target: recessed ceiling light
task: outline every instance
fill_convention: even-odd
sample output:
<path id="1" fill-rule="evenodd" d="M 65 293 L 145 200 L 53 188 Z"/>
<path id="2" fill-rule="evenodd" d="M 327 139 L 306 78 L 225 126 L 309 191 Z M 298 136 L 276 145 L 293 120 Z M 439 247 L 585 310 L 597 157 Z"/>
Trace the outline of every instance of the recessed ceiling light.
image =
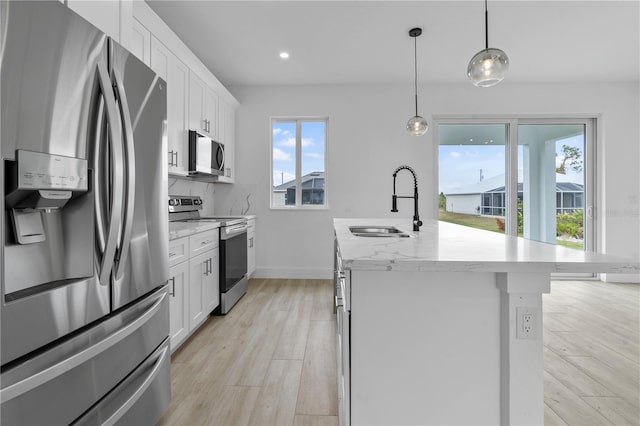
<path id="1" fill-rule="evenodd" d="M 279 55 L 281 59 L 288 59 L 289 57 L 289 53 L 284 51 L 282 53 L 281 51 Z"/>

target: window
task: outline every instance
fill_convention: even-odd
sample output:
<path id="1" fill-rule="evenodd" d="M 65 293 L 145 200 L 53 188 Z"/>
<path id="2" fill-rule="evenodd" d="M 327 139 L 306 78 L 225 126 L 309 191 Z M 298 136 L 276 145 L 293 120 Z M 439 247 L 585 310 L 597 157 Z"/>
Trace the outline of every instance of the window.
<path id="1" fill-rule="evenodd" d="M 293 208 L 304 208 L 309 209 L 326 208 L 327 204 L 326 187 L 326 148 L 327 118 L 278 118 L 271 121 L 271 162 L 272 178 L 271 207 L 284 209 Z"/>

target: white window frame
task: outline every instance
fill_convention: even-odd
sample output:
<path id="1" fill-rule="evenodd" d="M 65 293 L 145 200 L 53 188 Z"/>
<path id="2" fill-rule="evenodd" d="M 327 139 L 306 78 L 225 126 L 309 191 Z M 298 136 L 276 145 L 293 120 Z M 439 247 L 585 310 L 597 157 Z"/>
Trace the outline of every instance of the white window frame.
<path id="1" fill-rule="evenodd" d="M 329 116 L 314 117 L 306 116 L 280 116 L 278 117 L 271 117 L 269 122 L 270 126 L 269 130 L 270 136 L 270 159 L 270 175 L 269 179 L 270 185 L 270 210 L 329 210 L 328 197 L 329 182 L 327 170 L 329 124 Z M 274 124 L 280 122 L 296 122 L 295 173 L 296 191 L 295 193 L 296 205 L 274 205 L 273 188 L 274 188 L 273 175 L 273 150 L 274 146 L 273 133 L 273 128 Z M 324 205 L 302 204 L 302 145 L 301 122 L 324 122 Z"/>

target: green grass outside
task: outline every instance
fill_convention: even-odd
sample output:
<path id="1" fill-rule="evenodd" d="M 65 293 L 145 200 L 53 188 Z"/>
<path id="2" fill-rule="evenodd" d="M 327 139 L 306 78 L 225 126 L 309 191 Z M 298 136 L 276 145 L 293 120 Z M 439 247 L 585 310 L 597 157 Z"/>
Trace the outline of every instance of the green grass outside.
<path id="1" fill-rule="evenodd" d="M 488 217 L 477 215 L 473 215 L 450 212 L 440 209 L 439 212 L 439 220 L 452 223 L 495 232 L 504 233 L 504 231 L 499 228 L 498 223 L 494 217 Z M 582 250 L 584 250 L 584 246 L 583 242 L 577 241 L 569 241 L 557 239 L 555 244 L 567 247 Z M 519 236 L 523 236 L 520 233 Z"/>
<path id="2" fill-rule="evenodd" d="M 492 217 L 488 217 L 477 215 L 473 215 L 450 212 L 440 209 L 439 212 L 439 220 L 452 223 L 471 227 L 495 232 L 504 233 L 504 231 L 499 229 L 497 221 Z"/>

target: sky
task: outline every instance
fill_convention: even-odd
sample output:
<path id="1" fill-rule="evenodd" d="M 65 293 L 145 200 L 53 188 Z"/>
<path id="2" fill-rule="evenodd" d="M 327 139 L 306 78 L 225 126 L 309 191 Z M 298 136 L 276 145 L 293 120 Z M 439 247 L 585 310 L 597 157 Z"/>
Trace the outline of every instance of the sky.
<path id="1" fill-rule="evenodd" d="M 439 145 L 439 192 L 449 193 L 475 184 L 480 181 L 480 174 L 482 169 L 483 180 L 505 174 L 505 145 Z M 567 145 L 579 148 L 584 154 L 584 135 L 579 135 L 556 142 L 556 167 L 560 164 L 563 157 L 562 146 Z M 583 172 L 576 173 L 566 166 L 566 177 L 568 181 L 580 183 L 584 182 Z M 522 170 L 522 146 L 519 146 L 518 155 L 518 168 Z"/>
<path id="2" fill-rule="evenodd" d="M 272 126 L 273 138 L 273 185 L 277 186 L 295 179 L 296 139 L 296 124 L 293 120 L 292 122 L 274 122 Z M 325 121 L 306 121 L 301 124 L 301 163 L 302 168 L 301 172 L 301 176 L 317 171 L 324 171 L 325 164 L 324 160 L 325 150 Z"/>

